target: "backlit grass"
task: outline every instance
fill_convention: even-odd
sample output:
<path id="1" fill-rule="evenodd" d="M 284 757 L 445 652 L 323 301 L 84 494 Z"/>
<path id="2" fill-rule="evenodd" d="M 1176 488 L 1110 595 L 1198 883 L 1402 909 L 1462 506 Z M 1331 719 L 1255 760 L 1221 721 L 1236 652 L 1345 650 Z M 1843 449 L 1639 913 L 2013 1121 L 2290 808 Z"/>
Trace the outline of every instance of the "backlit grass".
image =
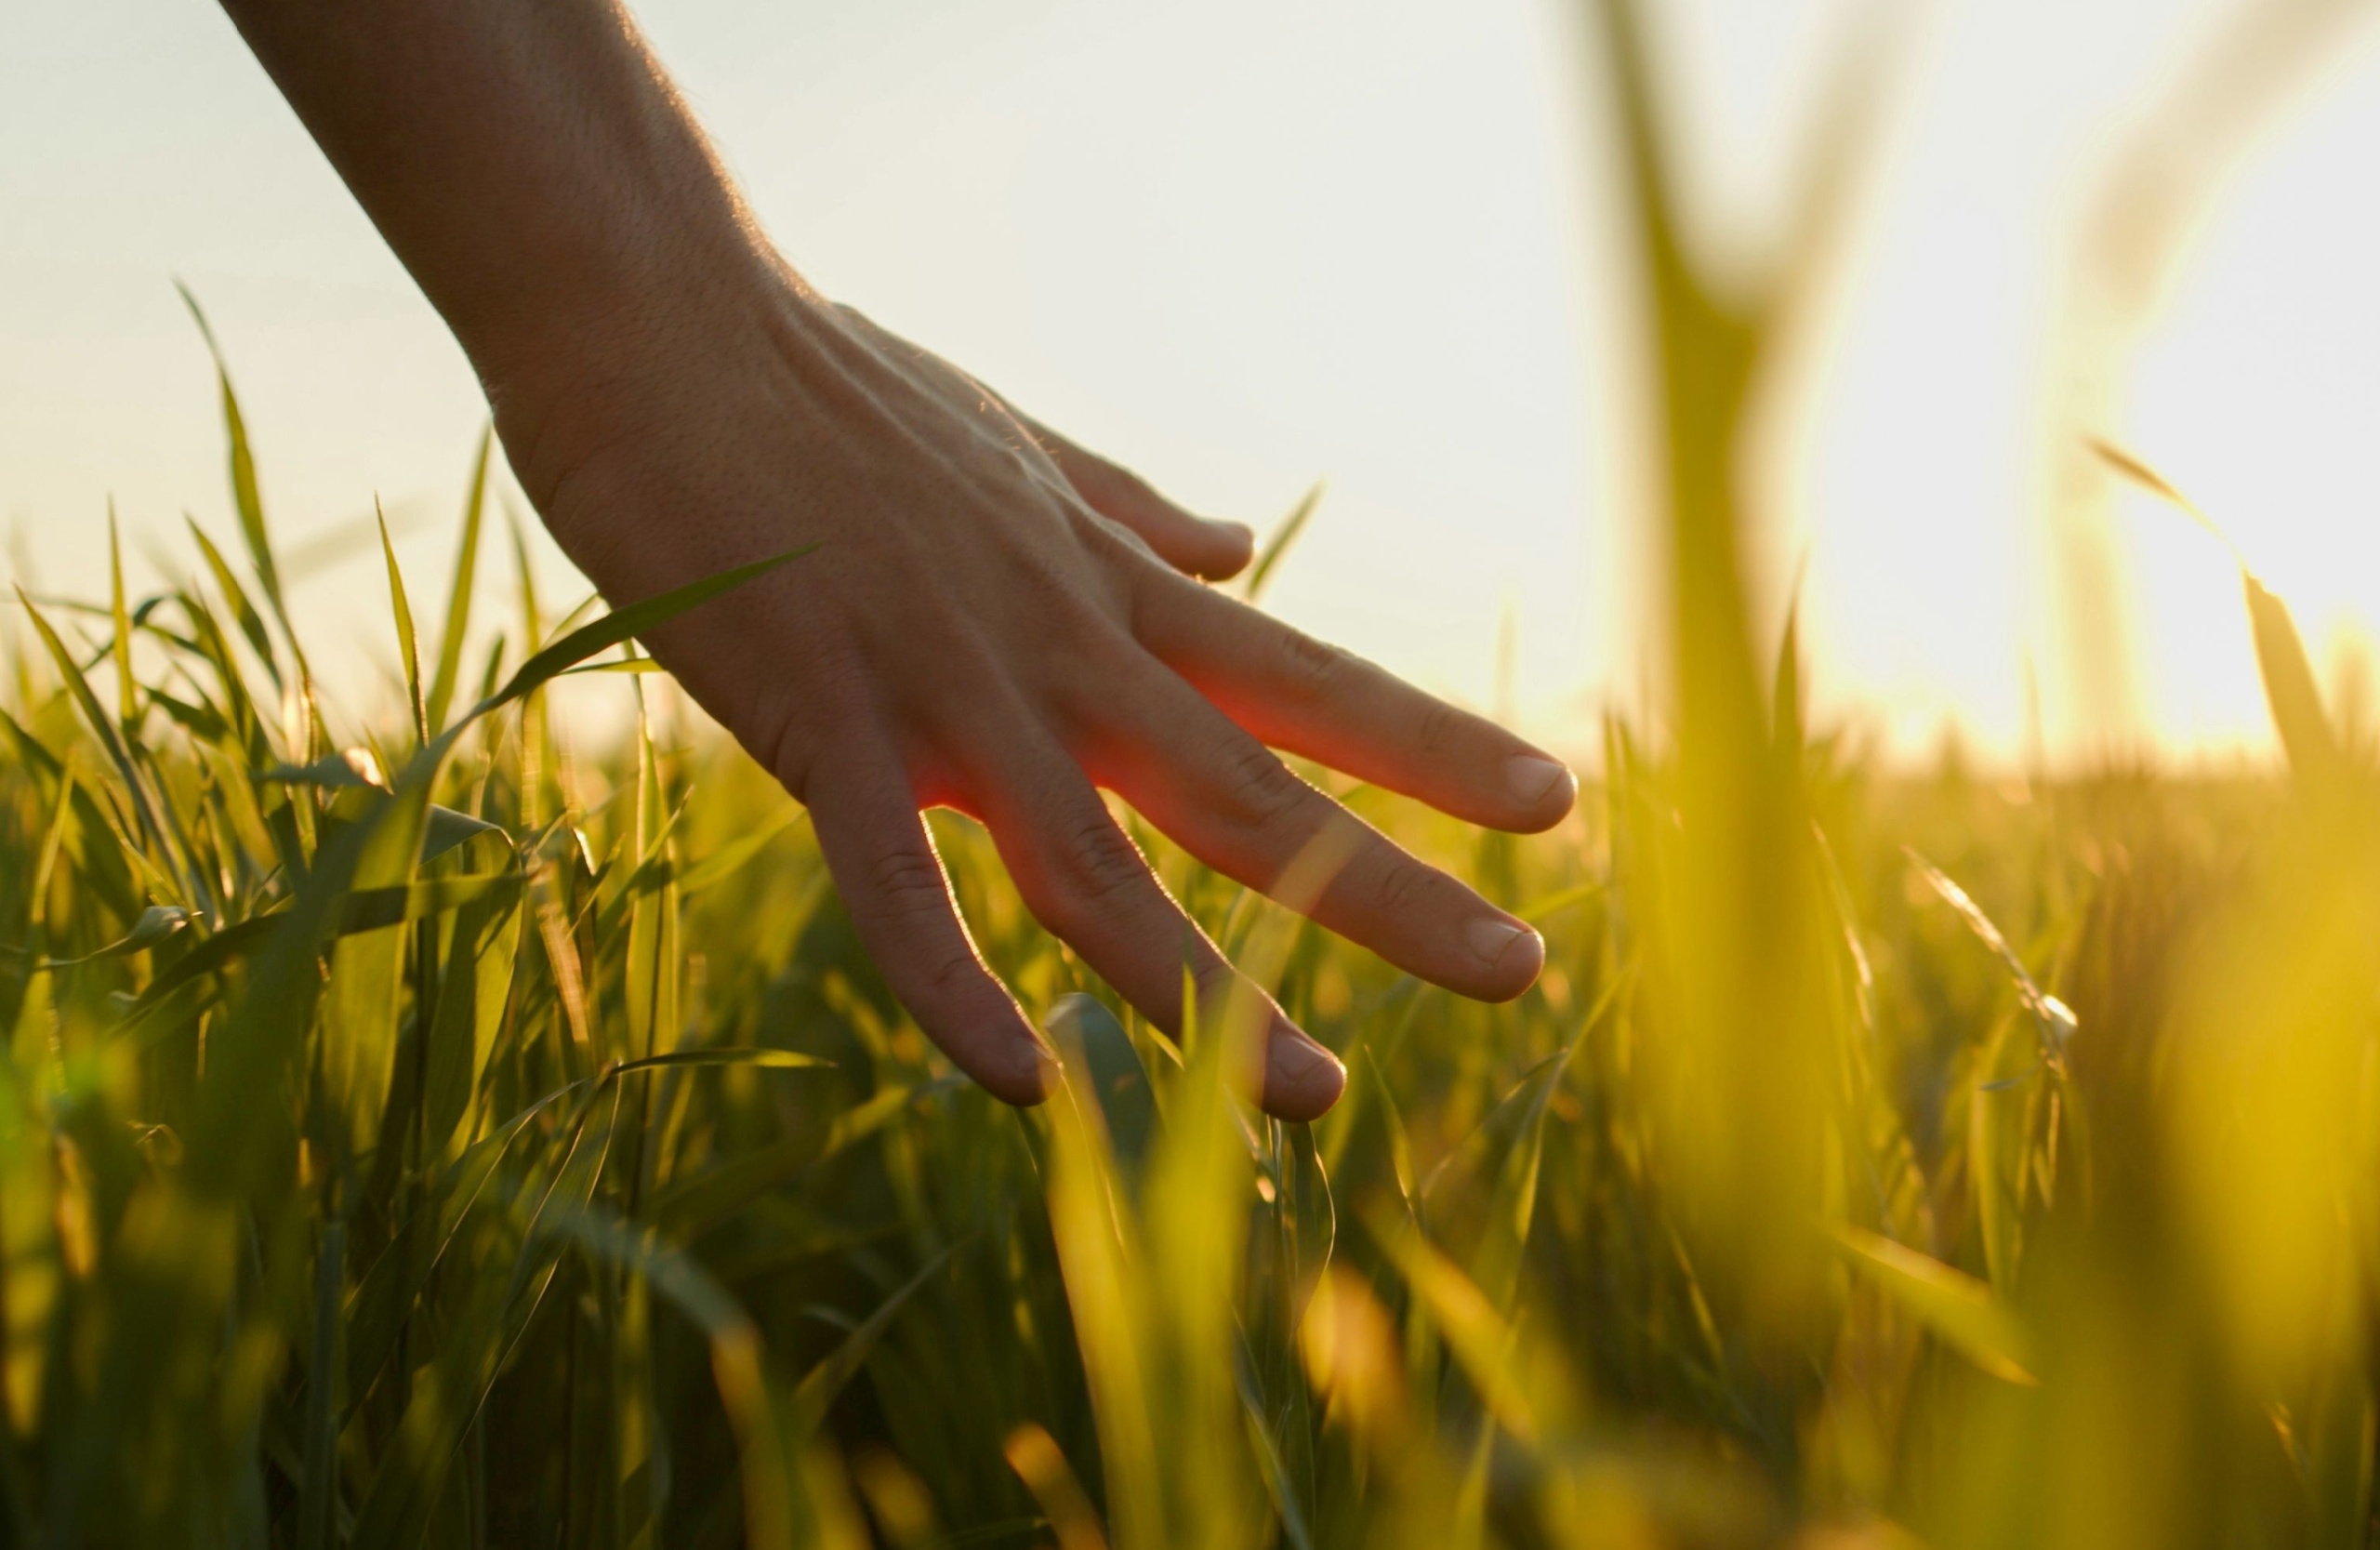
<path id="1" fill-rule="evenodd" d="M 453 576 L 387 578 L 403 712 L 360 724 L 323 699 L 291 629 L 237 402 L 223 384 L 237 534 L 191 534 L 186 574 L 16 610 L 0 756 L 0 1539 L 9 1543 L 285 1546 L 1436 1546 L 2367 1544 L 2372 1537 L 2380 819 L 2370 751 L 2327 717 L 2283 603 L 2249 576 L 2242 587 L 2288 768 L 2268 777 L 1887 772 L 1805 718 L 1794 643 L 1754 640 L 1738 556 L 1737 455 L 1798 269 L 1754 297 L 1708 286 L 1676 234 L 1628 7 L 1606 5 L 1655 331 L 1674 691 L 1658 727 L 1613 722 L 1580 815 L 1546 837 L 1486 837 L 1368 790 L 1338 788 L 1353 807 L 1535 920 L 1550 944 L 1542 983 L 1510 1007 L 1479 1007 L 1407 979 L 1144 837 L 1176 896 L 1351 1067 L 1347 1098 L 1311 1129 L 1264 1120 L 1229 1093 L 1238 1027 L 1157 1039 L 1024 914 L 979 830 L 941 817 L 935 830 L 982 950 L 1066 1052 L 1069 1091 L 1036 1113 L 1011 1112 L 958 1080 L 887 995 L 840 912 L 800 812 L 732 748 L 678 728 L 628 639 L 702 592 L 566 620 L 522 578 L 501 618 L 468 618 L 479 572 L 502 563 L 475 472 Z M 559 695 L 633 703 L 631 735 L 575 758 L 549 731 Z"/>

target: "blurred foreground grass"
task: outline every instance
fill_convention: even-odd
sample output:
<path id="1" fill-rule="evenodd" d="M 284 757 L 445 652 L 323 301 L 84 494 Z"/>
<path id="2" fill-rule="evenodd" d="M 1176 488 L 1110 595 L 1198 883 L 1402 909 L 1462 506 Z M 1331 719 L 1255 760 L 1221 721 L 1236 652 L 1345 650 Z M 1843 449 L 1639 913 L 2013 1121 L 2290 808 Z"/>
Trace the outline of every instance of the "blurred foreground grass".
<path id="1" fill-rule="evenodd" d="M 1676 236 L 1630 9 L 1606 4 L 1655 321 L 1676 693 L 1662 727 L 1608 726 L 1601 777 L 1563 830 L 1527 841 L 1475 834 L 1363 789 L 1349 803 L 1540 922 L 1550 966 L 1520 1002 L 1487 1009 L 1415 984 L 1153 844 L 1176 895 L 1351 1066 L 1347 1098 L 1311 1130 L 1264 1121 L 1227 1092 L 1236 1027 L 1165 1045 L 1029 921 L 972 827 L 935 825 L 981 948 L 1066 1049 L 1070 1092 L 1020 1115 L 961 1084 L 899 1013 L 856 946 L 797 809 L 740 755 L 644 714 L 645 687 L 616 652 L 672 603 L 559 619 L 522 579 L 493 653 L 465 659 L 485 500 L 483 457 L 435 634 L 389 566 L 405 713 L 356 725 L 322 702 L 287 621 L 244 431 L 226 380 L 239 563 L 193 531 L 191 578 L 152 593 L 27 601 L 0 736 L 0 1543 L 285 1546 L 1017 1546 L 2364 1545 L 2373 1540 L 2379 794 L 2369 748 L 2327 719 L 2281 603 L 2242 577 L 2289 771 L 2270 778 L 1888 773 L 1805 725 L 1796 654 L 1751 638 L 1730 470 L 1796 271 L 1754 301 L 1707 287 Z M 548 728 L 554 695 L 634 697 L 634 735 L 578 759 Z"/>

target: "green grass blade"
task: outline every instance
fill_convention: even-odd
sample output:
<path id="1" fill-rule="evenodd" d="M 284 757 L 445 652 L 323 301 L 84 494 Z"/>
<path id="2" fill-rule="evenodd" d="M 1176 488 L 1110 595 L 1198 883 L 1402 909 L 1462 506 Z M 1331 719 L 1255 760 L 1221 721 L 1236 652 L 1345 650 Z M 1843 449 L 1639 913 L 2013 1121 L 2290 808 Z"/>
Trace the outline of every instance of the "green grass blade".
<path id="1" fill-rule="evenodd" d="M 482 835 L 496 835 L 510 844 L 510 837 L 500 826 L 445 806 L 433 804 L 428 812 L 421 860 L 426 863 L 446 854 L 470 840 Z"/>
<path id="2" fill-rule="evenodd" d="M 1487 1410 L 1515 1438 L 1531 1443 L 1540 1435 L 1536 1411 L 1514 1368 L 1514 1331 L 1478 1288 L 1409 1225 L 1376 1204 L 1357 1213 L 1392 1265 L 1429 1313 Z"/>
<path id="3" fill-rule="evenodd" d="M 791 1399 L 791 1435 L 797 1439 L 806 1438 L 819 1426 L 837 1396 L 859 1370 L 906 1304 L 950 1261 L 955 1246 L 946 1246 L 928 1258 L 917 1272 L 845 1336 L 833 1351 L 806 1373 Z"/>
<path id="4" fill-rule="evenodd" d="M 1258 600 L 1270 579 L 1275 569 L 1298 539 L 1315 513 L 1327 488 L 1326 483 L 1319 482 L 1311 487 L 1264 543 L 1250 573 L 1247 587 L 1247 597 L 1251 603 Z"/>
<path id="5" fill-rule="evenodd" d="M 607 615 L 572 631 L 533 655 L 495 695 L 472 710 L 471 718 L 483 715 L 530 694 L 573 666 L 655 628 L 701 604 L 815 550 L 813 544 L 699 580 Z"/>
<path id="6" fill-rule="evenodd" d="M 386 565 L 392 614 L 396 628 L 403 677 L 418 745 L 428 743 L 430 735 L 426 713 L 415 623 L 401 572 L 393 550 L 385 516 L 376 497 L 375 508 L 382 553 Z"/>
<path id="7" fill-rule="evenodd" d="M 57 632 L 20 587 L 16 592 L 62 680 L 125 784 L 145 839 L 162 848 L 164 841 L 146 788 L 132 763 L 121 735 Z"/>
<path id="8" fill-rule="evenodd" d="M 286 631 L 288 623 L 279 573 L 269 537 L 251 449 L 244 417 L 219 345 L 199 303 L 188 287 L 177 280 L 176 286 L 199 328 L 218 373 L 221 404 L 229 445 L 229 465 L 234 505 L 250 556 L 267 597 Z"/>
<path id="9" fill-rule="evenodd" d="M 578 676 L 597 674 L 622 674 L 638 675 L 666 672 L 666 669 L 657 661 L 648 656 L 635 656 L 620 660 L 586 664 L 567 670 L 556 677 Z"/>
<path id="10" fill-rule="evenodd" d="M 129 933 L 123 937 L 83 955 L 63 959 L 38 959 L 32 963 L 32 972 L 47 972 L 142 952 L 164 942 L 191 923 L 192 912 L 178 906 L 152 906 L 143 911 Z M 0 948 L 0 952 L 26 957 L 27 949 Z"/>
<path id="11" fill-rule="evenodd" d="M 1921 1323 L 1988 1373 L 2017 1384 L 2034 1384 L 2031 1342 L 2018 1316 L 1993 1296 L 1988 1284 L 1919 1252 L 1846 1224 L 1834 1228 L 1836 1240 L 1849 1258 Z"/>
<path id="12" fill-rule="evenodd" d="M 431 735 L 443 731 L 456 688 L 469 621 L 485 504 L 486 485 L 494 443 L 492 424 L 483 430 L 471 474 L 439 652 L 426 704 L 427 725 Z"/>
<path id="13" fill-rule="evenodd" d="M 119 723 L 128 738 L 134 735 L 139 714 L 138 683 L 134 674 L 131 654 L 132 625 L 127 610 L 117 515 L 112 498 L 108 510 L 112 617 L 113 631 L 111 648 L 115 669 Z"/>
<path id="14" fill-rule="evenodd" d="M 726 879 L 758 856 L 760 852 L 807 815 L 804 809 L 789 808 L 777 820 L 728 841 L 681 872 L 676 879 L 681 897 L 688 897 Z"/>
<path id="15" fill-rule="evenodd" d="M 231 608 L 242 633 L 278 689 L 283 684 L 280 667 L 267 627 L 220 551 L 195 521 L 185 517 L 190 530 L 199 546 L 218 587 Z"/>
<path id="16" fill-rule="evenodd" d="M 336 1215 L 324 1225 L 318 1251 L 311 1357 L 308 1366 L 303 1413 L 303 1477 L 300 1483 L 297 1543 L 301 1550 L 329 1550 L 337 1499 L 336 1377 L 342 1323 L 346 1224 Z"/>
<path id="17" fill-rule="evenodd" d="M 1129 1035 L 1104 1005 L 1091 996 L 1077 994 L 1060 998 L 1053 1005 L 1044 1023 L 1062 1053 L 1080 1052 L 1089 1086 L 1100 1106 L 1114 1158 L 1128 1181 L 1136 1182 L 1158 1129 L 1158 1118 L 1147 1071 Z"/>
<path id="18" fill-rule="evenodd" d="M 714 1047 L 667 1052 L 623 1062 L 614 1068 L 616 1075 L 673 1068 L 738 1066 L 770 1069 L 835 1068 L 836 1062 L 789 1050 L 763 1047 Z"/>

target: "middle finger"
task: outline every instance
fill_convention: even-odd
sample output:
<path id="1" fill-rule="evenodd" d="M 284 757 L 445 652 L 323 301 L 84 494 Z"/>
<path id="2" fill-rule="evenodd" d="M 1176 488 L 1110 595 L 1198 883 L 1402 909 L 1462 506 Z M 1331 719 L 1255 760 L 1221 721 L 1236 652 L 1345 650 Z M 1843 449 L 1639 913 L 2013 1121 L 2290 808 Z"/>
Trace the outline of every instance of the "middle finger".
<path id="1" fill-rule="evenodd" d="M 1091 733 L 1098 773 L 1144 815 L 1208 866 L 1302 909 L 1329 929 L 1365 946 L 1399 968 L 1465 995 L 1496 1001 L 1515 998 L 1533 983 L 1543 961 L 1543 943 L 1525 922 L 1496 907 L 1455 878 L 1419 860 L 1290 772 L 1277 757 L 1159 661 L 1138 652 L 1118 651 Z M 1319 883 L 1286 883 L 1300 856 L 1343 857 Z"/>

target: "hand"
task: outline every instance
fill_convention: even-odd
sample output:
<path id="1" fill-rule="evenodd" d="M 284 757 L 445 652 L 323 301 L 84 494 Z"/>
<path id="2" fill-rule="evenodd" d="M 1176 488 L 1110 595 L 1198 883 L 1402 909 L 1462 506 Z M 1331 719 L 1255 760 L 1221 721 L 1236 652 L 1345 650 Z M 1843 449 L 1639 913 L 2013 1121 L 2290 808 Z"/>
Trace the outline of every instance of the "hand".
<path id="1" fill-rule="evenodd" d="M 1298 1120 L 1323 1113 L 1344 1087 L 1342 1067 L 1243 979 L 1168 895 L 1098 794 L 1110 788 L 1209 867 L 1270 893 L 1301 854 L 1344 857 L 1305 906 L 1316 920 L 1415 974 L 1475 998 L 1509 1000 L 1531 985 L 1544 959 L 1536 933 L 1444 872 L 1421 864 L 1291 773 L 1266 745 L 1293 751 L 1483 825 L 1535 831 L 1569 811 L 1576 782 L 1558 762 L 1484 719 L 1456 709 L 1204 585 L 1248 563 L 1250 531 L 1185 514 L 1133 476 L 1034 424 L 952 366 L 810 295 L 780 263 L 760 258 L 756 278 L 577 350 L 566 371 L 543 365 L 493 381 L 499 429 L 525 485 L 563 547 L 616 604 L 806 543 L 813 554 L 675 621 L 649 643 L 689 692 L 811 809 L 820 844 L 855 926 L 895 994 L 955 1064 L 1004 1100 L 1029 1105 L 1048 1092 L 1050 1055 L 1032 1025 L 976 955 L 919 813 L 945 804 L 983 821 L 1032 913 L 1161 1029 L 1178 1031 L 1185 963 L 1206 1006 L 1253 994 L 1269 1018 L 1262 1103 Z"/>

